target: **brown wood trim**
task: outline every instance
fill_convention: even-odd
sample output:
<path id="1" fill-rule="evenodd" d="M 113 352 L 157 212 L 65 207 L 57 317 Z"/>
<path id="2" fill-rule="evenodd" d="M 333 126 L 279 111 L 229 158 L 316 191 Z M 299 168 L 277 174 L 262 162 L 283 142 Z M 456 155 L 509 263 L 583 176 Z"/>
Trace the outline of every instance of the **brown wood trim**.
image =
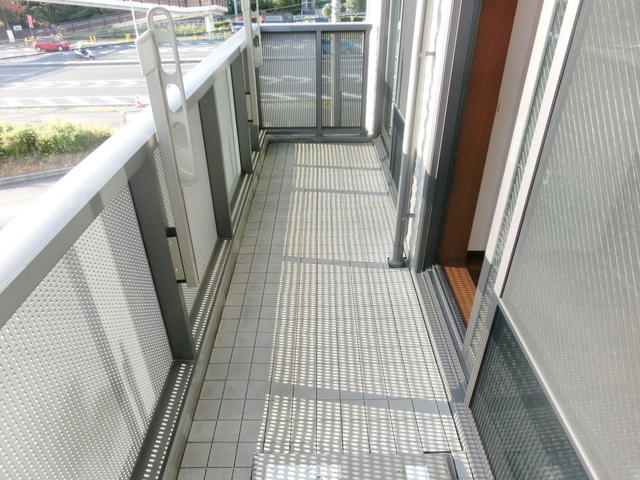
<path id="1" fill-rule="evenodd" d="M 466 102 L 450 192 L 448 206 L 439 255 L 440 263 L 463 264 L 466 256 L 492 129 L 499 98 L 499 94 L 518 0 L 484 0 L 482 4 Z"/>
<path id="2" fill-rule="evenodd" d="M 476 291 L 476 287 L 466 267 L 462 266 L 443 266 L 444 271 L 457 304 L 464 321 L 465 326 L 467 326 L 470 318 Z"/>

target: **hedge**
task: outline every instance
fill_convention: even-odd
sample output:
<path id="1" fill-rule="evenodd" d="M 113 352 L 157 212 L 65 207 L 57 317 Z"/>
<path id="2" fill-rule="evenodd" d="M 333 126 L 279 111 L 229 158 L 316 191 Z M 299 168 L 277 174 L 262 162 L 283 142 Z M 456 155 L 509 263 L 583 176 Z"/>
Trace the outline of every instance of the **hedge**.
<path id="1" fill-rule="evenodd" d="M 15 124 L 8 122 L 0 122 L 0 164 L 10 157 L 18 160 L 22 158 L 37 156 L 42 157 L 51 157 L 51 155 L 77 153 L 94 148 L 111 136 L 113 132 L 107 127 L 100 125 L 79 125 L 69 122 L 57 121 L 37 125 L 27 124 Z"/>

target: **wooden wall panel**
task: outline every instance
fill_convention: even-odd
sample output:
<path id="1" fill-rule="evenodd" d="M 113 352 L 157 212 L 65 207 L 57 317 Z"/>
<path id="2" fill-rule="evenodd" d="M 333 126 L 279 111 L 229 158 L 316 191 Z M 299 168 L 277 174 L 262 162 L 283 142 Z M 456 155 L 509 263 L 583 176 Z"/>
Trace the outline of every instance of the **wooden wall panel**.
<path id="1" fill-rule="evenodd" d="M 463 117 L 460 137 L 440 250 L 439 261 L 443 264 L 464 264 L 468 247 L 494 119 L 497 109 L 501 84 L 518 0 L 484 0 L 481 11 L 465 109 Z"/>

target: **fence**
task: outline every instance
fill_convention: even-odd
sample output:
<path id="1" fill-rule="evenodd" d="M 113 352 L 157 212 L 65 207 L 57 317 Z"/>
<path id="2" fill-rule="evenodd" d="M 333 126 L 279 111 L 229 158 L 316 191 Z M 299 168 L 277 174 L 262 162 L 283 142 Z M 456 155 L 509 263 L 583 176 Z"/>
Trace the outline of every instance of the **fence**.
<path id="1" fill-rule="evenodd" d="M 242 35 L 234 36 L 191 72 L 186 82 L 188 113 L 194 148 L 197 180 L 181 192 L 200 283 L 192 286 L 177 282 L 172 261 L 171 238 L 179 212 L 168 196 L 171 172 L 161 156 L 149 111 L 127 125 L 49 191 L 30 214 L 0 230 L 0 243 L 3 254 L 0 273 L 0 478 L 127 478 L 160 471 L 186 386 L 202 348 L 207 319 L 229 251 L 229 238 L 235 227 L 231 194 L 246 187 L 252 163 L 246 116 Z M 143 461 L 140 452 L 147 451 L 147 461 Z"/>
<path id="2" fill-rule="evenodd" d="M 262 25 L 263 63 L 259 76 L 262 126 L 268 130 L 291 131 L 313 130 L 319 133 L 344 132 L 364 132 L 364 117 L 366 101 L 366 78 L 369 25 L 363 24 L 348 25 L 338 24 L 306 24 L 302 25 Z"/>

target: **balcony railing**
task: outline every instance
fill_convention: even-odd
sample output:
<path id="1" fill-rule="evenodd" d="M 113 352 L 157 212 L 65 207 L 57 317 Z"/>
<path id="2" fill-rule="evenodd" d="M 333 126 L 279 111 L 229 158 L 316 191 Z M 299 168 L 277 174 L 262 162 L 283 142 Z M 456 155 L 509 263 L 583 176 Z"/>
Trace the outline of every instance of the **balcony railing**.
<path id="1" fill-rule="evenodd" d="M 0 232 L 0 478 L 158 478 L 165 467 L 171 443 L 179 445 L 182 440 L 178 422 L 181 412 L 193 407 L 186 393 L 190 383 L 204 374 L 207 359 L 238 247 L 235 241 L 242 230 L 245 206 L 251 201 L 260 159 L 247 117 L 247 75 L 254 72 L 246 62 L 244 32 L 239 32 L 216 50 L 185 77 L 186 109 L 193 149 L 194 181 L 177 189 L 176 167 L 162 153 L 149 109 L 116 134 L 51 189 L 26 213 Z M 327 25 L 263 29 L 265 61 L 261 73 L 263 127 L 298 130 L 363 132 L 367 38 L 366 27 Z M 280 88 L 290 88 L 293 100 L 278 98 Z M 181 282 L 185 269 L 192 269 L 189 283 Z"/>
<path id="2" fill-rule="evenodd" d="M 336 131 L 350 131 L 364 133 L 364 120 L 366 100 L 366 83 L 367 59 L 369 24 L 333 25 L 330 31 L 321 24 L 298 25 L 267 26 L 262 28 L 264 66 L 260 71 L 260 95 L 263 126 L 271 130 L 288 131 L 312 130 L 321 133 Z"/>

